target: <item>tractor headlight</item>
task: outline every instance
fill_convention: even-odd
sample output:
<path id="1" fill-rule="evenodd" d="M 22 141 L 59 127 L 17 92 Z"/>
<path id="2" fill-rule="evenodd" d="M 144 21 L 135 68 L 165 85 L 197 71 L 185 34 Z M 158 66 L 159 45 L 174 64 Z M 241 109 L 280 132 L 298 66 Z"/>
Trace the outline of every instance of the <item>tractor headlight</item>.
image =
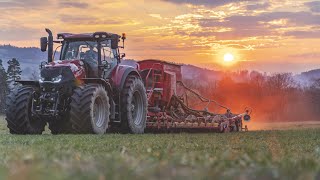
<path id="1" fill-rule="evenodd" d="M 40 76 L 39 78 L 39 82 L 42 83 L 45 81 L 45 78 L 44 78 Z"/>
<path id="2" fill-rule="evenodd" d="M 61 81 L 62 79 L 62 75 L 59 75 L 59 76 L 52 78 L 51 82 L 56 83 L 62 82 Z"/>
<path id="3" fill-rule="evenodd" d="M 45 78 L 40 76 L 39 78 L 39 82 L 41 83 L 48 82 L 54 83 L 58 83 L 61 82 L 62 78 L 62 75 L 59 75 L 59 76 L 52 78 L 51 81 L 46 80 L 48 81 L 46 81 Z"/>

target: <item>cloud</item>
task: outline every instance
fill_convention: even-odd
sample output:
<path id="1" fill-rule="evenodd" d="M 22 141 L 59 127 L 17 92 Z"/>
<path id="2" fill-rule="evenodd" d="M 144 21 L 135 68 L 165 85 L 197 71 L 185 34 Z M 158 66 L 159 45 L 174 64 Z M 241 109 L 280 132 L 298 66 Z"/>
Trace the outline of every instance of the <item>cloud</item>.
<path id="1" fill-rule="evenodd" d="M 18 25 L 15 26 L 7 28 L 0 28 L 0 36 L 2 41 L 17 41 L 15 40 L 21 41 L 26 40 L 37 39 L 38 37 L 39 30 L 34 28 L 29 28 L 24 26 Z"/>
<path id="2" fill-rule="evenodd" d="M 134 23 L 133 21 L 119 18 L 115 17 L 116 18 L 106 18 L 100 19 L 96 17 L 87 15 L 88 16 L 72 15 L 61 14 L 59 17 L 60 17 L 61 22 L 68 24 L 79 25 L 116 25 L 120 25 L 128 23 Z"/>
<path id="3" fill-rule="evenodd" d="M 290 27 L 294 28 L 308 26 L 320 26 L 320 15 L 315 15 L 309 12 L 269 12 L 267 13 L 263 13 L 259 15 L 253 16 L 234 16 L 228 17 L 223 19 L 223 21 L 215 19 L 199 19 L 199 25 L 205 29 L 209 29 L 215 27 L 224 27 L 233 29 L 232 31 L 224 32 L 211 32 L 208 34 L 216 35 L 223 38 L 241 38 L 257 36 L 278 35 L 282 35 L 278 30 L 278 28 L 285 27 L 287 28 Z M 308 37 L 313 37 L 317 38 L 319 37 L 317 32 L 310 32 L 304 31 L 302 32 L 285 32 L 285 35 L 298 37 L 301 38 L 304 36 L 310 38 Z M 193 33 L 193 35 L 198 35 L 202 36 L 205 32 L 199 33 Z M 280 23 L 286 23 L 284 24 L 278 24 Z M 276 21 L 279 23 L 274 23 Z"/>
<path id="4" fill-rule="evenodd" d="M 304 39 L 309 39 L 320 38 L 320 31 L 291 31 L 284 34 L 287 36 L 294 36 L 295 38 Z"/>
<path id="5" fill-rule="evenodd" d="M 310 53 L 296 54 L 288 56 L 288 57 L 292 58 L 303 59 L 319 59 L 320 57 L 320 53 L 318 52 L 312 52 Z"/>
<path id="6" fill-rule="evenodd" d="M 202 5 L 214 7 L 220 6 L 232 3 L 246 2 L 251 1 L 256 1 L 254 0 L 162 0 L 162 1 L 174 3 L 179 4 L 185 4 Z"/>
<path id="7" fill-rule="evenodd" d="M 257 29 L 252 29 L 238 30 L 226 32 L 193 32 L 189 35 L 193 36 L 202 37 L 207 37 L 214 36 L 216 40 L 237 40 L 242 39 L 248 37 L 254 37 L 265 36 L 269 36 L 274 34 L 275 33 L 267 29 L 261 29 L 255 28 Z"/>
<path id="8" fill-rule="evenodd" d="M 28 41 L 32 40 L 37 39 L 40 37 L 38 36 L 39 30 L 37 29 L 29 28 L 21 26 L 20 27 L 16 27 L 13 29 L 0 29 L 0 41 Z"/>
<path id="9" fill-rule="evenodd" d="M 59 17 L 61 21 L 62 22 L 68 24 L 86 24 L 93 21 L 94 19 L 95 21 L 95 18 L 88 15 L 86 16 L 72 15 L 63 14 L 59 15 Z"/>
<path id="10" fill-rule="evenodd" d="M 261 22 L 269 22 L 274 20 L 283 19 L 287 19 L 292 23 L 298 25 L 320 25 L 320 15 L 315 15 L 309 12 L 269 12 L 267 13 L 263 13 L 259 15 L 253 16 L 233 16 L 225 18 L 223 22 L 218 21 L 214 19 L 203 19 L 200 23 L 200 25 L 207 27 L 213 27 L 218 25 L 220 26 L 224 26 L 236 28 L 241 28 L 261 27 Z"/>
<path id="11" fill-rule="evenodd" d="M 60 3 L 59 1 L 59 6 L 62 8 L 79 8 L 83 9 L 88 7 L 89 5 L 89 4 L 81 2 L 75 2 L 65 1 L 61 1 Z"/>
<path id="12" fill-rule="evenodd" d="M 149 16 L 150 16 L 157 19 L 163 19 L 160 14 L 149 14 Z"/>
<path id="13" fill-rule="evenodd" d="M 246 8 L 248 10 L 256 10 L 265 9 L 271 6 L 270 5 L 269 3 L 261 3 L 263 4 L 259 4 L 247 5 Z"/>
<path id="14" fill-rule="evenodd" d="M 7 1 L 1 2 L 0 0 L 0 9 L 10 9 L 23 8 L 36 9 L 40 7 L 47 6 L 45 5 L 51 4 L 50 0 L 22 0 L 24 1 L 18 0 L 9 0 L 11 1 Z"/>
<path id="15" fill-rule="evenodd" d="M 320 1 L 314 1 L 312 2 L 308 2 L 304 4 L 308 7 L 309 7 L 310 11 L 315 12 L 320 12 Z"/>

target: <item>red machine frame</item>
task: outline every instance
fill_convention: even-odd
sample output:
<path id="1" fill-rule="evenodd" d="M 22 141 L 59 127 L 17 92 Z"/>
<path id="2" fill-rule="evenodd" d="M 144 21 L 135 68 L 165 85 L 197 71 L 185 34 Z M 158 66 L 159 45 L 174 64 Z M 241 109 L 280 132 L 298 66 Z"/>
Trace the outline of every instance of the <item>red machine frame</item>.
<path id="1" fill-rule="evenodd" d="M 148 114 L 146 126 L 147 130 L 150 129 L 166 130 L 173 129 L 202 129 L 217 130 L 221 132 L 237 131 L 248 130 L 246 125 L 243 127 L 243 120 L 248 121 L 250 120 L 251 109 L 246 108 L 244 113 L 240 114 L 233 114 L 230 109 L 213 100 L 210 100 L 200 95 L 191 89 L 185 86 L 182 81 L 181 65 L 157 60 L 146 60 L 138 62 L 140 73 L 146 87 L 148 102 Z M 197 96 L 202 102 L 213 103 L 222 108 L 226 109 L 226 114 L 218 114 L 210 112 L 206 110 L 196 110 L 192 109 L 185 104 L 186 91 L 187 91 Z"/>

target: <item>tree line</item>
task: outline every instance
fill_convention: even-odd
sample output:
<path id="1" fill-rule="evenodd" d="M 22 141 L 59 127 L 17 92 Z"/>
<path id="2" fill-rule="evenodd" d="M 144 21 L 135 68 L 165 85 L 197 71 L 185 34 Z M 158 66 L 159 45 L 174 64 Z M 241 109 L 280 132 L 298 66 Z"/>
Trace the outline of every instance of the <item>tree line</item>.
<path id="1" fill-rule="evenodd" d="M 234 113 L 243 112 L 245 107 L 250 107 L 254 110 L 252 115 L 255 121 L 307 121 L 320 120 L 320 78 L 316 79 L 308 86 L 303 86 L 296 82 L 292 74 L 288 73 L 265 74 L 254 71 L 241 71 L 239 72 L 225 73 L 223 78 L 219 80 L 202 84 L 200 84 L 193 80 L 185 80 L 185 84 L 194 89 L 196 89 L 204 96 L 216 100 L 232 109 Z M 189 101 L 194 108 L 200 109 L 207 104 L 198 103 L 195 98 Z M 222 113 L 224 110 L 220 109 L 212 103 L 209 105 L 209 110 Z M 234 79 L 242 79 L 239 81 Z"/>
<path id="2" fill-rule="evenodd" d="M 21 75 L 22 71 L 21 69 L 20 62 L 15 58 L 12 59 L 8 61 L 7 60 L 8 67 L 6 70 L 4 66 L 3 65 L 3 60 L 0 59 L 0 113 L 4 113 L 5 107 L 6 106 L 5 103 L 6 95 L 17 85 L 16 81 L 21 79 Z"/>

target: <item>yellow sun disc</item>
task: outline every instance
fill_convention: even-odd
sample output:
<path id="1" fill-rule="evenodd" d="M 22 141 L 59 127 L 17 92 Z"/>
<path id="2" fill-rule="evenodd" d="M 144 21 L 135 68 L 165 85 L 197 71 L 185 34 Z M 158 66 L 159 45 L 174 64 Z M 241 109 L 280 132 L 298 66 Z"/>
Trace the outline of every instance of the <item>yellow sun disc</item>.
<path id="1" fill-rule="evenodd" d="M 230 62 L 234 60 L 234 56 L 230 53 L 228 53 L 224 55 L 224 61 L 226 62 Z"/>

